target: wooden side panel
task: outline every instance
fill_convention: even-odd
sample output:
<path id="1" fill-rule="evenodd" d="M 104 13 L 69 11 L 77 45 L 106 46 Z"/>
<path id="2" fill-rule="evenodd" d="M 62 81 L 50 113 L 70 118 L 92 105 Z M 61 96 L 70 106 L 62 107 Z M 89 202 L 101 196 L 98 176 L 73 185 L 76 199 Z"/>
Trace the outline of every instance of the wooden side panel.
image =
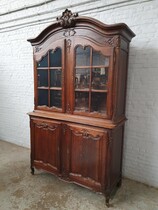
<path id="1" fill-rule="evenodd" d="M 120 119 L 125 117 L 125 111 L 126 93 L 127 76 L 128 58 L 128 53 L 126 51 L 119 49 L 117 51 L 118 55 L 117 60 L 118 75 L 115 75 L 116 79 L 116 90 L 115 88 L 116 95 L 116 99 L 114 107 L 115 107 L 114 114 L 114 121 L 119 121 Z"/>
<path id="2" fill-rule="evenodd" d="M 31 151 L 32 162 L 33 166 L 52 172 L 59 173 L 60 169 L 60 133 L 61 128 L 60 123 L 58 123 L 47 121 L 35 119 L 30 123 L 32 124 L 31 128 L 32 132 L 32 137 L 31 142 L 32 146 Z"/>
<path id="3" fill-rule="evenodd" d="M 118 115 L 122 115 L 125 114 L 125 104 L 126 94 L 126 90 L 127 74 L 127 68 L 128 56 L 127 52 L 126 52 L 122 50 L 121 49 L 121 53 L 120 57 L 121 55 L 120 64 L 120 71 L 119 73 L 120 81 L 118 95 L 119 100 L 118 103 Z"/>
<path id="4" fill-rule="evenodd" d="M 123 139 L 124 125 L 122 125 L 113 130 L 112 133 L 111 151 L 110 166 L 109 165 L 110 173 L 110 187 L 112 188 L 118 184 L 120 181 L 121 183 L 122 173 L 122 162 L 123 144 Z"/>
<path id="5" fill-rule="evenodd" d="M 72 125 L 69 127 L 71 135 L 71 139 L 69 147 L 70 152 L 69 153 L 69 178 L 75 182 L 93 189 L 97 191 L 104 191 L 105 183 L 106 151 L 106 131 L 99 129 L 95 129 L 87 127 L 81 126 L 72 126 Z"/>

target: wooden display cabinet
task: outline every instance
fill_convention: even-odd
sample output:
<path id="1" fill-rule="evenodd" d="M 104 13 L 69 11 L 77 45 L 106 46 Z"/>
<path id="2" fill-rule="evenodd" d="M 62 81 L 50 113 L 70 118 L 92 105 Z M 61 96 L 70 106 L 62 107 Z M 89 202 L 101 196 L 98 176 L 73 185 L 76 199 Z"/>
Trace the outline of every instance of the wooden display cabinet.
<path id="1" fill-rule="evenodd" d="M 122 158 L 123 142 L 124 124 L 126 120 L 125 113 L 125 104 L 127 71 L 128 63 L 129 43 L 135 35 L 125 24 L 106 25 L 94 19 L 86 17 L 80 17 L 66 9 L 56 22 L 49 26 L 34 39 L 29 39 L 33 47 L 34 69 L 34 80 L 35 102 L 34 111 L 29 114 L 30 118 L 31 136 L 31 166 L 32 174 L 34 174 L 34 168 L 41 169 L 57 175 L 66 180 L 89 188 L 95 191 L 105 194 L 107 207 L 109 204 L 109 199 L 111 195 L 121 183 L 122 173 Z"/>

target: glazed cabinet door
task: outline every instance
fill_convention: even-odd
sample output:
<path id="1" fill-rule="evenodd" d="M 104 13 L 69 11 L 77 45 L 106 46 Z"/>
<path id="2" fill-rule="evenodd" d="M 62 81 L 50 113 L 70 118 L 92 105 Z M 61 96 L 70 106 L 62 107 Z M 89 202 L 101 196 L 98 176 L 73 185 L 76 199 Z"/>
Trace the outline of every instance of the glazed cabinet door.
<path id="1" fill-rule="evenodd" d="M 73 43 L 73 48 L 71 52 L 73 56 L 73 60 L 71 64 L 72 68 L 73 81 L 71 91 L 72 99 L 71 104 L 72 110 L 74 115 L 80 115 L 91 116 L 101 118 L 110 118 L 112 114 L 111 106 L 112 102 L 112 97 L 113 63 L 113 48 L 101 46 L 97 43 L 92 42 L 87 39 L 79 38 L 74 38 Z"/>
<path id="2" fill-rule="evenodd" d="M 106 182 L 105 178 L 106 162 L 106 156 L 107 152 L 106 149 L 106 144 L 107 134 L 105 130 L 101 129 L 91 128 L 87 126 L 68 125 L 68 129 L 66 139 L 67 137 L 67 142 L 68 146 L 67 150 L 68 162 L 67 167 L 68 165 L 69 176 L 70 180 L 72 180 L 77 183 L 81 185 L 83 185 L 96 191 L 104 191 L 104 189 Z"/>
<path id="3" fill-rule="evenodd" d="M 45 170 L 51 172 L 58 174 L 60 173 L 60 143 L 61 135 L 60 137 L 61 131 L 61 124 L 57 122 L 43 120 L 37 119 L 32 119 L 31 122 L 31 167 L 40 168 Z"/>
<path id="4" fill-rule="evenodd" d="M 58 112 L 64 112 L 65 110 L 65 75 L 64 71 L 65 65 L 65 59 L 64 40 L 60 40 L 53 42 L 47 49 L 47 47 L 35 53 L 34 58 L 34 64 L 35 68 L 34 72 L 35 88 L 35 108 L 41 110 L 53 111 Z"/>

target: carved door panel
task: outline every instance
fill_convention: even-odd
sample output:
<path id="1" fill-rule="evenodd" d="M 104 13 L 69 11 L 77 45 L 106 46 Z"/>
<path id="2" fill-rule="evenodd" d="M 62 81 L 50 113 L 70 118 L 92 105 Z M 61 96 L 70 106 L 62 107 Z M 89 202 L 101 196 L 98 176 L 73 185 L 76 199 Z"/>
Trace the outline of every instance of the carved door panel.
<path id="1" fill-rule="evenodd" d="M 68 152 L 69 166 L 69 178 L 75 182 L 80 183 L 78 184 L 84 185 L 97 191 L 100 191 L 104 189 L 105 184 L 106 180 L 105 181 L 106 157 L 106 144 L 107 134 L 105 130 L 101 129 L 91 128 L 84 126 L 69 125 L 69 143 L 68 141 L 69 148 Z"/>
<path id="2" fill-rule="evenodd" d="M 36 167 L 37 168 L 41 168 L 54 173 L 59 173 L 60 171 L 60 142 L 61 136 L 60 138 L 61 131 L 61 127 L 60 123 L 56 122 L 41 120 L 32 120 L 31 123 L 31 128 L 32 133 L 31 138 L 31 143 L 32 147 L 31 156 L 32 163 L 31 165 Z"/>

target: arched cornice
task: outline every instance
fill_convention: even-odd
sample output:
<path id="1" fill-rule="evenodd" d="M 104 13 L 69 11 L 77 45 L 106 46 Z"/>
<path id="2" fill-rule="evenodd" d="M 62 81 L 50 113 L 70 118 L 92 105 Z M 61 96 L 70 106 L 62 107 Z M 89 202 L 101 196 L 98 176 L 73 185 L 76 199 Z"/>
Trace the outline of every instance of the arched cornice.
<path id="1" fill-rule="evenodd" d="M 49 37 L 59 31 L 64 29 L 71 28 L 91 28 L 99 31 L 105 35 L 121 35 L 127 39 L 129 42 L 135 35 L 134 33 L 126 24 L 122 23 L 108 25 L 101 22 L 93 18 L 81 16 L 80 15 L 79 17 L 77 13 L 73 14 L 70 10 L 66 9 L 62 14 L 62 16 L 57 18 L 57 21 L 46 28 L 35 38 L 26 40 L 28 41 L 34 46 L 40 44 L 46 40 Z"/>

